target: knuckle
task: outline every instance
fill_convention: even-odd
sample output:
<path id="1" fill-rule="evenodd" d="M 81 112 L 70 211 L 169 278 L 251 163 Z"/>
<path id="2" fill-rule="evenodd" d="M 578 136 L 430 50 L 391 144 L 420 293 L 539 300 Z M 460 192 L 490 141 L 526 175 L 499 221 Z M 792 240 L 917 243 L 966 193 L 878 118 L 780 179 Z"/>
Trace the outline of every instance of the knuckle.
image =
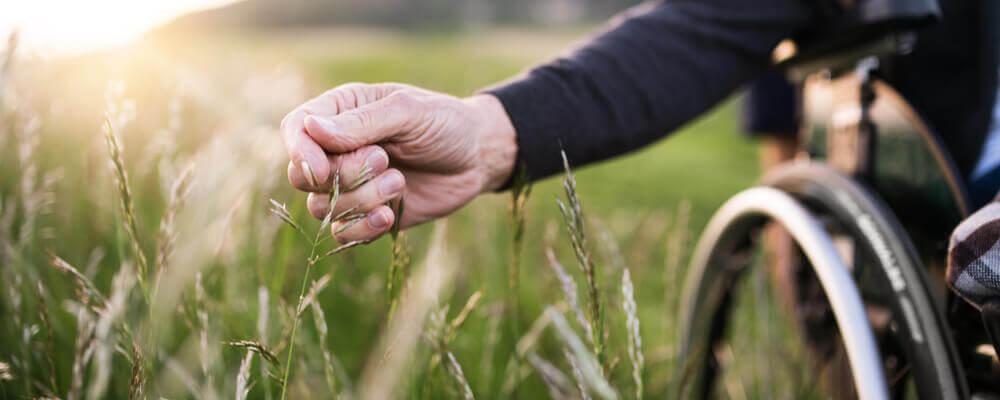
<path id="1" fill-rule="evenodd" d="M 355 108 L 364 103 L 366 98 L 365 94 L 368 92 L 368 84 L 357 82 L 352 82 L 340 85 L 326 93 L 336 105 L 338 110 L 343 110 L 349 108 Z"/>
<path id="2" fill-rule="evenodd" d="M 363 111 L 359 111 L 348 114 L 349 118 L 351 118 L 355 124 L 363 128 L 369 128 L 374 126 L 375 120 L 376 118 L 373 112 L 368 110 Z"/>
<path id="3" fill-rule="evenodd" d="M 422 101 L 412 93 L 405 91 L 398 91 L 400 92 L 395 92 L 387 97 L 386 100 L 389 106 L 399 111 L 410 112 L 421 109 L 423 105 Z"/>
<path id="4" fill-rule="evenodd" d="M 327 92 L 329 93 L 331 92 L 342 91 L 354 91 L 359 90 L 367 86 L 366 84 L 361 82 L 354 81 L 339 85 Z"/>

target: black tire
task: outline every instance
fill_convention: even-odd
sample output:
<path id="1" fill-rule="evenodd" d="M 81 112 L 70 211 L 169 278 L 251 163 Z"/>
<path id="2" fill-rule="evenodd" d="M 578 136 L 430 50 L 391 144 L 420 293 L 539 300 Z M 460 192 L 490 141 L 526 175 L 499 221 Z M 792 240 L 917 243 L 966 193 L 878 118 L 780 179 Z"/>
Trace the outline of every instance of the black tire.
<path id="1" fill-rule="evenodd" d="M 891 393 L 898 399 L 912 393 L 923 399 L 955 399 L 968 397 L 968 390 L 951 337 L 940 311 L 936 308 L 927 284 L 924 268 L 901 226 L 878 198 L 857 183 L 822 164 L 796 163 L 776 170 L 764 179 L 765 184 L 789 193 L 824 221 L 828 231 L 852 238 L 855 257 L 852 273 L 866 307 L 888 311 L 889 318 L 882 329 L 873 328 L 886 369 Z M 714 299 L 714 310 L 681 310 L 699 318 L 709 318 L 711 328 L 709 337 L 698 338 L 684 326 L 681 338 L 693 348 L 710 349 L 725 340 L 725 331 L 729 323 L 733 295 L 730 290 L 745 273 L 736 272 L 724 277 L 725 284 L 711 285 L 718 293 L 700 292 L 687 294 L 702 299 Z M 703 398 L 713 397 L 714 379 L 722 367 L 709 350 L 690 354 L 704 359 L 691 365 L 702 365 L 701 370 L 688 371 L 696 376 L 686 382 L 696 382 L 696 391 Z M 828 315 L 825 330 L 801 324 L 806 339 L 814 339 L 819 331 L 824 340 L 839 339 L 839 331 Z M 683 304 L 707 304 L 697 299 L 687 299 Z M 902 387 L 910 387 L 911 392 L 892 387 L 897 383 Z M 825 306 L 825 297 L 820 293 L 820 300 Z M 692 266 L 691 271 L 705 271 Z M 803 269 L 812 270 L 807 264 Z"/>
<path id="2" fill-rule="evenodd" d="M 787 192 L 820 213 L 829 215 L 853 237 L 865 239 L 859 242 L 868 246 L 867 251 L 879 257 L 871 271 L 855 271 L 855 280 L 870 279 L 871 288 L 862 287 L 862 295 L 867 304 L 870 293 L 866 289 L 892 289 L 893 296 L 881 296 L 881 300 L 888 300 L 894 319 L 902 325 L 894 329 L 903 354 L 911 365 L 910 372 L 921 398 L 965 398 L 968 391 L 954 344 L 942 313 L 936 306 L 927 283 L 925 268 L 901 225 L 879 199 L 862 186 L 825 165 L 813 163 L 797 163 L 776 171 L 765 178 L 764 183 Z"/>

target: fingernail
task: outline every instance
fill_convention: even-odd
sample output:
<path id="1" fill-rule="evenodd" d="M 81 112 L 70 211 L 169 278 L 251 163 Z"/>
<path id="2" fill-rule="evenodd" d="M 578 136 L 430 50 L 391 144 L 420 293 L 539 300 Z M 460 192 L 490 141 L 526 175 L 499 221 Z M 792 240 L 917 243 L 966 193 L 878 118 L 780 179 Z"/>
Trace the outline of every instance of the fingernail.
<path id="1" fill-rule="evenodd" d="M 301 164 L 301 169 L 311 187 L 318 187 L 318 180 L 314 173 L 312 169 L 307 162 L 303 161 L 302 160 Z"/>
<path id="2" fill-rule="evenodd" d="M 381 171 L 385 169 L 388 165 L 388 157 L 385 152 L 379 149 L 376 149 L 370 153 L 366 160 L 366 165 L 374 171 Z"/>
<path id="3" fill-rule="evenodd" d="M 386 196 L 394 195 L 395 194 L 402 190 L 404 184 L 403 177 L 398 173 L 390 173 L 380 179 L 378 183 L 378 188 L 381 195 Z"/>
<path id="4" fill-rule="evenodd" d="M 371 228 L 378 230 L 384 229 L 389 226 L 389 219 L 384 212 L 375 212 L 370 214 L 368 218 L 368 222 Z"/>

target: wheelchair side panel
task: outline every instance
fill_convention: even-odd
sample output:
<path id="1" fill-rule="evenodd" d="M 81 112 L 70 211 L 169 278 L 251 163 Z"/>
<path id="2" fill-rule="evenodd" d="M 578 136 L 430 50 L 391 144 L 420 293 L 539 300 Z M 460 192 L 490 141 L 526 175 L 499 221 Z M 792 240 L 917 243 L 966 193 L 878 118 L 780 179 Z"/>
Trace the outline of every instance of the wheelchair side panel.
<path id="1" fill-rule="evenodd" d="M 964 183 L 946 149 L 917 114 L 896 91 L 881 81 L 875 81 L 874 88 L 876 98 L 868 112 L 876 130 L 872 138 L 871 172 L 867 176 L 867 183 L 890 207 L 904 223 L 911 235 L 945 243 L 950 232 L 969 212 L 968 199 Z M 802 135 L 806 149 L 814 159 L 827 160 L 853 156 L 844 152 L 857 151 L 849 136 L 857 128 L 861 118 L 861 96 L 859 80 L 853 74 L 831 80 L 816 75 L 807 80 L 803 92 L 803 120 Z"/>

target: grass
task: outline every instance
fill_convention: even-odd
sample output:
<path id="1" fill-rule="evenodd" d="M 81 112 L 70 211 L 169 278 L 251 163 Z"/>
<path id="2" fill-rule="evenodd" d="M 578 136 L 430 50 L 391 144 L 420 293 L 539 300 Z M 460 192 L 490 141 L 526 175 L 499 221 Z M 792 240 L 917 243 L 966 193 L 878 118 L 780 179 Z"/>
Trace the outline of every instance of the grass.
<path id="1" fill-rule="evenodd" d="M 0 313 L 11 321 L 0 326 L 0 399 L 48 396 L 67 398 L 234 398 L 263 399 L 330 397 L 480 398 L 556 396 L 606 398 L 662 397 L 670 392 L 678 290 L 692 238 L 721 201 L 756 179 L 754 148 L 734 135 L 734 107 L 730 102 L 666 140 L 627 157 L 572 171 L 576 183 L 567 188 L 557 179 L 542 181 L 521 192 L 485 196 L 447 220 L 447 226 L 424 225 L 365 246 L 336 247 L 326 237 L 327 223 L 309 219 L 301 197 L 283 179 L 286 159 L 274 128 L 286 111 L 307 97 L 346 81 L 403 81 L 463 96 L 513 74 L 579 38 L 579 32 L 483 32 L 464 35 L 412 35 L 364 31 L 312 32 L 212 36 L 211 40 L 157 40 L 133 48 L 65 59 L 12 58 L 0 80 L 0 289 Z M 584 268 L 563 268 L 559 262 L 580 256 Z M 562 197 L 566 216 L 552 199 Z M 106 114 L 113 129 L 102 132 Z M 570 221 L 568 233 L 557 227 Z"/>

